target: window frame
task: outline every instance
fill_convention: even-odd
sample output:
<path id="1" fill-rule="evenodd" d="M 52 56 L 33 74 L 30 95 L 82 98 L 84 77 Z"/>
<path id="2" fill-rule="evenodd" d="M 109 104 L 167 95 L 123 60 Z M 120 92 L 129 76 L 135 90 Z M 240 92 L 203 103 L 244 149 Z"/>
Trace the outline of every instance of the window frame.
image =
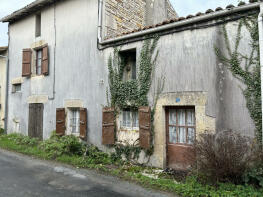
<path id="1" fill-rule="evenodd" d="M 122 109 L 121 113 L 120 124 L 120 129 L 123 130 L 139 130 L 139 114 L 138 110 L 133 110 L 130 108 L 125 108 L 127 109 Z M 130 113 L 129 117 L 131 122 L 131 126 L 123 125 L 124 113 L 125 111 L 129 111 L 129 115 Z M 136 112 L 137 114 L 137 127 L 136 124 L 136 120 L 134 123 L 134 116 Z"/>
<path id="2" fill-rule="evenodd" d="M 175 145 L 183 145 L 192 146 L 193 144 L 194 143 L 189 143 L 188 134 L 188 128 L 193 128 L 194 130 L 194 139 L 192 140 L 196 141 L 196 113 L 195 106 L 167 106 L 165 112 L 166 110 L 166 139 L 168 144 Z M 176 113 L 176 125 L 172 124 L 170 124 L 170 111 L 171 109 L 178 110 L 185 110 L 185 125 L 179 125 L 178 122 L 178 113 Z M 188 126 L 187 123 L 187 110 L 188 110 L 190 109 L 194 110 L 194 126 Z M 171 127 L 176 127 L 176 143 L 170 142 L 169 132 L 169 128 Z M 179 128 L 185 128 L 185 136 L 186 142 L 184 143 L 179 142 Z"/>
<path id="3" fill-rule="evenodd" d="M 67 127 L 68 132 L 66 132 L 70 135 L 74 135 L 79 136 L 80 134 L 80 108 L 76 107 L 72 107 L 74 108 L 68 108 L 67 119 L 68 122 Z M 74 125 L 76 126 L 73 126 L 74 114 L 76 114 L 76 118 L 75 118 L 76 120 Z M 75 128 L 75 130 L 72 129 Z M 73 113 L 76 112 L 78 113 Z"/>
<path id="4" fill-rule="evenodd" d="M 35 64 L 36 73 L 35 71 L 36 76 L 38 76 L 42 75 L 42 68 L 43 54 L 43 48 L 39 48 L 35 50 L 36 52 L 36 58 L 35 62 L 36 60 L 36 66 Z M 38 67 L 40 67 L 40 73 L 38 73 Z M 41 53 L 41 58 L 38 57 L 39 53 Z M 38 65 L 39 59 L 41 63 L 40 62 L 40 66 Z"/>
<path id="5" fill-rule="evenodd" d="M 17 84 L 12 84 L 12 93 L 21 93 L 22 91 L 22 83 L 15 83 Z M 15 89 L 19 86 L 20 86 L 20 90 Z"/>

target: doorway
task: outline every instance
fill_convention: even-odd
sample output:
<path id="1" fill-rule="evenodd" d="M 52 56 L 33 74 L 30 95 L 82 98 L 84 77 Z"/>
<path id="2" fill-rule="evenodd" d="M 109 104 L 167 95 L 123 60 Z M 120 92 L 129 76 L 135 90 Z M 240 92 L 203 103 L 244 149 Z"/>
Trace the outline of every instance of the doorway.
<path id="1" fill-rule="evenodd" d="M 166 107 L 166 149 L 167 167 L 172 168 L 178 170 L 185 170 L 189 168 L 194 161 L 195 157 L 193 146 L 196 136 L 195 110 L 194 106 L 182 106 L 178 107 Z"/>
<path id="2" fill-rule="evenodd" d="M 29 104 L 29 120 L 28 135 L 29 137 L 38 138 L 41 140 L 43 140 L 43 113 L 44 105 L 42 104 L 37 104 L 33 103 L 35 104 Z"/>

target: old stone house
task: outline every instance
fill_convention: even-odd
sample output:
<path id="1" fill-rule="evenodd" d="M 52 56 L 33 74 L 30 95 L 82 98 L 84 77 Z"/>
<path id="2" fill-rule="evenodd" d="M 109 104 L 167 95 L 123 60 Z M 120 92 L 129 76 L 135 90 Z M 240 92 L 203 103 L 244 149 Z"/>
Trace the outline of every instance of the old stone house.
<path id="1" fill-rule="evenodd" d="M 8 133 L 17 132 L 34 137 L 47 139 L 53 130 L 62 135 L 67 134 L 73 134 L 105 151 L 113 151 L 109 145 L 120 143 L 127 145 L 138 145 L 147 150 L 152 145 L 153 151 L 148 164 L 159 167 L 183 168 L 189 164 L 184 154 L 191 151 L 191 145 L 199 134 L 207 130 L 213 132 L 218 130 L 231 129 L 253 137 L 255 126 L 246 107 L 246 101 L 241 90 L 242 85 L 222 63 L 215 53 L 214 47 L 217 46 L 225 52 L 224 36 L 221 32 L 223 23 L 227 26 L 231 47 L 234 43 L 238 22 L 243 18 L 249 15 L 258 14 L 260 10 L 260 3 L 241 4 L 237 7 L 229 6 L 225 9 L 219 8 L 215 11 L 209 10 L 205 13 L 199 13 L 195 16 L 190 15 L 186 18 L 178 17 L 168 1 L 164 0 L 154 1 L 128 1 L 66 0 L 62 1 L 44 0 L 37 0 L 26 7 L 2 19 L 2 22 L 9 22 L 9 46 L 8 101 L 8 115 L 6 120 Z M 147 93 L 148 106 L 140 106 L 136 109 L 127 107 L 118 108 L 119 112 L 116 117 L 112 108 L 103 108 L 108 105 L 110 74 L 108 69 L 109 58 L 114 56 L 114 51 L 118 50 L 117 56 L 125 61 L 122 81 L 132 84 L 139 78 L 142 59 L 141 55 L 146 39 L 157 34 L 160 36 L 156 48 L 159 52 L 154 73 L 152 77 L 150 89 Z M 242 29 L 242 38 L 239 49 L 244 52 L 249 52 L 250 48 L 248 42 L 250 35 L 246 30 Z M 139 162 L 146 162 L 148 158 L 143 150 L 140 155 Z M 151 110 L 155 105 L 154 122 L 151 124 Z M 161 80 L 163 88 L 158 92 Z M 155 100 L 157 93 L 160 99 Z M 150 132 L 153 127 L 155 132 Z"/>
<path id="2" fill-rule="evenodd" d="M 4 124 L 5 110 L 6 90 L 6 69 L 7 51 L 7 47 L 0 47 L 0 128 L 4 128 Z"/>

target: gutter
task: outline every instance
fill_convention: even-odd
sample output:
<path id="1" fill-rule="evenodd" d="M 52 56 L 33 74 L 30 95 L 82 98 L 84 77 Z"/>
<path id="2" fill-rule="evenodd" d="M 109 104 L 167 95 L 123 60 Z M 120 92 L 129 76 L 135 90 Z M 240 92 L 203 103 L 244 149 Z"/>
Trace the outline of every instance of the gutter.
<path id="1" fill-rule="evenodd" d="M 263 5 L 261 2 L 260 7 L 260 12 L 258 18 L 258 22 L 259 38 L 259 42 L 260 58 L 260 64 L 261 70 L 260 68 L 261 78 L 261 93 L 262 113 L 263 111 Z M 262 145 L 263 143 L 263 130 L 261 131 L 262 133 Z M 263 127 L 263 119 L 262 121 L 262 129 Z"/>
<path id="2" fill-rule="evenodd" d="M 171 29 L 191 24 L 193 24 L 205 21 L 210 20 L 229 15 L 239 12 L 245 11 L 257 8 L 260 8 L 260 3 L 253 3 L 248 5 L 247 5 L 229 9 L 221 11 L 217 11 L 203 16 L 195 17 L 191 19 L 187 19 L 182 21 L 176 22 L 169 24 L 157 27 L 142 31 L 134 33 L 133 33 L 119 37 L 100 42 L 99 44 L 104 45 L 111 44 L 120 41 L 134 38 L 144 36 L 148 34 L 152 34 Z"/>

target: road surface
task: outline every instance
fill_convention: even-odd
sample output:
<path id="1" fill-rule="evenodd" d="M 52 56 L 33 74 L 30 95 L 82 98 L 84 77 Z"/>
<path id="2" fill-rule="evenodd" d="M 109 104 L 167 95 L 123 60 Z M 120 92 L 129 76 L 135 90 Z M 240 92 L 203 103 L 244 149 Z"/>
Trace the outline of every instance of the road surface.
<path id="1" fill-rule="evenodd" d="M 0 197 L 68 197 L 167 197 L 172 195 L 145 189 L 137 185 L 119 179 L 115 177 L 107 176 L 99 174 L 91 170 L 78 169 L 61 164 L 34 159 L 30 157 L 14 153 L 0 149 Z"/>

